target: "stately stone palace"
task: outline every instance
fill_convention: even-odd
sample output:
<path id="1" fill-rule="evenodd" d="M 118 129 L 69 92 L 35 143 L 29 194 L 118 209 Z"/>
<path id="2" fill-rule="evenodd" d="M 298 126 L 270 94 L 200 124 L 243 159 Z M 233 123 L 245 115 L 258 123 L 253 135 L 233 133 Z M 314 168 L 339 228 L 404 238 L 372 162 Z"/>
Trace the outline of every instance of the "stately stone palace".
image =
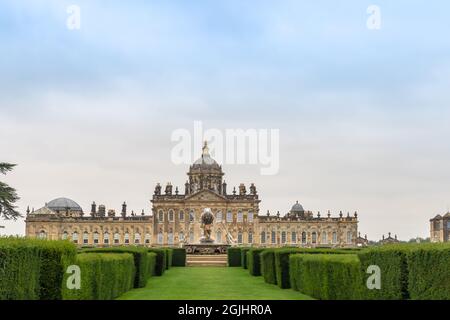
<path id="1" fill-rule="evenodd" d="M 203 235 L 201 216 L 206 207 L 210 209 L 214 217 L 210 232 L 214 242 L 220 244 L 255 246 L 281 246 L 285 245 L 311 247 L 352 247 L 358 244 L 358 221 L 356 212 L 351 215 L 340 212 L 338 216 L 331 216 L 330 212 L 323 215 L 306 210 L 297 201 L 292 207 L 290 211 L 284 215 L 260 214 L 259 206 L 260 201 L 256 186 L 252 183 L 248 189 L 242 184 L 230 191 L 223 177 L 222 167 L 210 156 L 206 142 L 201 157 L 190 166 L 183 192 L 169 183 L 163 188 L 158 182 L 153 193 L 151 214 L 128 212 L 126 203 L 123 203 L 120 213 L 93 202 L 89 214 L 85 214 L 83 210 L 75 201 L 65 198 L 59 198 L 46 203 L 44 207 L 37 210 L 27 210 L 26 236 L 53 239 L 68 239 L 81 246 L 139 245 L 152 246 L 180 246 L 198 243 Z"/>

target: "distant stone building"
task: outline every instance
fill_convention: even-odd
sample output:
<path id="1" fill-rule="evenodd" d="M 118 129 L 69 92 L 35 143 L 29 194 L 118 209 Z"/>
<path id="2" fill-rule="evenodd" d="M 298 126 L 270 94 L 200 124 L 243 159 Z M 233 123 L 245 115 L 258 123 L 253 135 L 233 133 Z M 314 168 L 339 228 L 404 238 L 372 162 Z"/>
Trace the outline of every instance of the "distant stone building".
<path id="1" fill-rule="evenodd" d="M 190 166 L 183 192 L 169 182 L 164 189 L 158 182 L 151 200 L 152 205 L 151 214 L 127 214 L 127 204 L 123 203 L 121 212 L 117 216 L 114 210 L 109 210 L 103 205 L 92 204 L 90 215 L 85 215 L 81 207 L 75 202 L 66 198 L 55 199 L 36 211 L 27 210 L 26 229 L 26 236 L 53 239 L 69 239 L 81 246 L 139 245 L 154 246 L 180 246 L 187 244 L 198 243 L 202 235 L 200 216 L 205 208 L 210 208 L 214 215 L 211 235 L 215 242 L 235 245 L 276 247 L 281 246 L 326 247 L 353 247 L 357 245 L 358 224 L 357 213 L 344 215 L 341 211 L 337 217 L 332 217 L 330 211 L 323 217 L 318 212 L 315 217 L 311 211 L 304 210 L 301 204 L 295 203 L 286 215 L 259 214 L 260 199 L 256 187 L 253 183 L 248 188 L 243 184 L 229 192 L 221 166 L 210 155 L 206 142 L 201 157 Z"/>
<path id="2" fill-rule="evenodd" d="M 430 220 L 430 241 L 433 242 L 446 242 L 450 241 L 450 212 L 447 212 L 446 214 L 442 216 L 438 214 L 438 215 L 431 219 Z"/>
<path id="3" fill-rule="evenodd" d="M 385 237 L 383 234 L 381 241 L 380 239 L 380 244 L 390 244 L 397 243 L 401 242 L 397 239 L 397 235 L 394 235 L 394 237 L 391 236 L 391 232 L 389 232 L 388 235 L 388 237 Z"/>

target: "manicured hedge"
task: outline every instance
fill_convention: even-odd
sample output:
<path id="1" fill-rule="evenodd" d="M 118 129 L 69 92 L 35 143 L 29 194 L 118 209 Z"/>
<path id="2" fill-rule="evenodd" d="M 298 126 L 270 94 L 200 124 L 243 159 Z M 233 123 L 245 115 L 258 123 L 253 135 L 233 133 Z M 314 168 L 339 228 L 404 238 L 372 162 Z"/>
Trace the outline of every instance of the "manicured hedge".
<path id="1" fill-rule="evenodd" d="M 227 249 L 227 253 L 228 265 L 230 267 L 234 267 L 241 266 L 241 248 L 239 247 L 231 247 Z"/>
<path id="2" fill-rule="evenodd" d="M 260 256 L 261 252 L 265 249 L 261 248 L 251 248 L 251 249 L 247 251 L 247 263 L 248 269 L 250 274 L 254 276 L 260 276 L 261 274 L 261 261 Z"/>
<path id="3" fill-rule="evenodd" d="M 262 251 L 260 255 L 261 267 L 261 273 L 264 278 L 265 282 L 272 284 L 276 284 L 275 260 L 275 254 L 274 254 L 276 249 L 267 249 Z"/>
<path id="4" fill-rule="evenodd" d="M 148 257 L 148 273 L 149 277 L 153 276 L 155 274 L 156 260 L 157 254 L 152 252 L 149 252 L 147 253 Z"/>
<path id="5" fill-rule="evenodd" d="M 425 244 L 421 246 L 415 246 L 407 253 L 408 277 L 408 290 L 410 298 L 421 300 L 427 299 L 436 300 L 450 300 L 450 243 L 444 244 Z"/>
<path id="6" fill-rule="evenodd" d="M 167 252 L 165 249 L 161 248 L 149 248 L 147 252 L 151 252 L 156 253 L 156 260 L 155 271 L 154 275 L 158 276 L 162 276 L 164 272 L 167 268 L 166 266 L 167 262 Z"/>
<path id="7" fill-rule="evenodd" d="M 169 269 L 172 265 L 173 253 L 173 249 L 171 248 L 164 248 L 164 249 L 166 252 L 166 269 Z"/>
<path id="8" fill-rule="evenodd" d="M 364 291 L 364 298 L 369 299 L 396 300 L 407 299 L 409 298 L 408 287 L 408 269 L 406 257 L 407 253 L 412 247 L 407 245 L 385 245 L 385 246 L 369 248 L 361 251 L 358 254 L 361 264 L 361 271 L 365 283 L 370 275 L 366 273 L 369 266 L 374 265 L 380 267 L 381 277 L 381 289 L 374 289 L 370 290 L 366 288 Z"/>
<path id="9" fill-rule="evenodd" d="M 108 300 L 116 298 L 123 293 L 132 289 L 135 277 L 135 267 L 133 255 L 129 253 L 82 253 L 77 255 L 76 264 L 80 267 L 81 275 L 81 284 L 80 289 L 70 289 L 63 285 L 63 298 L 67 300 Z"/>
<path id="10" fill-rule="evenodd" d="M 245 269 L 247 269 L 248 265 L 247 267 L 247 252 L 251 249 L 246 247 L 245 248 L 241 248 L 241 266 Z"/>
<path id="11" fill-rule="evenodd" d="M 358 248 L 353 250 L 349 249 L 340 249 L 318 248 L 278 248 L 274 250 L 275 263 L 275 267 L 276 281 L 277 285 L 281 288 L 290 288 L 291 286 L 290 282 L 289 261 L 289 256 L 296 253 L 315 254 L 346 254 L 359 252 Z"/>
<path id="12" fill-rule="evenodd" d="M 152 275 L 149 272 L 149 260 L 147 255 L 148 251 L 146 248 L 142 247 L 127 246 L 125 247 L 107 247 L 103 248 L 83 249 L 82 252 L 91 253 L 129 253 L 133 254 L 136 271 L 135 275 L 134 288 L 140 288 L 145 287 L 148 279 Z"/>
<path id="13" fill-rule="evenodd" d="M 294 254 L 290 256 L 292 270 L 291 271 L 295 276 L 296 281 L 295 288 L 308 295 L 314 298 L 324 300 L 350 300 L 361 299 L 362 295 L 363 285 L 360 262 L 357 255 L 353 254 Z"/>
<path id="14" fill-rule="evenodd" d="M 13 237 L 2 237 L 0 240 L 0 299 L 30 299 L 53 300 L 62 298 L 62 288 L 64 275 L 67 267 L 75 262 L 76 248 L 74 244 L 68 241 L 54 241 Z"/>
<path id="15" fill-rule="evenodd" d="M 186 250 L 183 248 L 173 248 L 172 262 L 172 266 L 186 266 Z"/>
<path id="16" fill-rule="evenodd" d="M 41 248 L 29 242 L 24 241 L 23 239 L 0 237 L 0 300 L 35 300 L 39 299 L 39 286 L 40 258 Z"/>

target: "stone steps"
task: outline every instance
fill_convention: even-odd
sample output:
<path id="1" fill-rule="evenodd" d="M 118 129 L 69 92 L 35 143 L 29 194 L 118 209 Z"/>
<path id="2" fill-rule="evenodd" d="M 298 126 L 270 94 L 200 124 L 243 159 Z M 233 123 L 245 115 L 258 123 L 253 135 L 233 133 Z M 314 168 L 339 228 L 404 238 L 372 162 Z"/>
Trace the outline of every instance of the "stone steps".
<path id="1" fill-rule="evenodd" d="M 189 266 L 219 266 L 224 267 L 222 266 L 227 266 L 227 255 L 219 254 L 221 255 L 187 255 L 186 265 Z"/>

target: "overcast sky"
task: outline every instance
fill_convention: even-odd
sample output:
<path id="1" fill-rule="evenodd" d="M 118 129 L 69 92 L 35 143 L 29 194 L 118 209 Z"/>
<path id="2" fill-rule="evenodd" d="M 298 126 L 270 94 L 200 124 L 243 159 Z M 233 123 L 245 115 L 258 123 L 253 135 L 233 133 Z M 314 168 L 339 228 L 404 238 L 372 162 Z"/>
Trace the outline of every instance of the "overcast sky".
<path id="1" fill-rule="evenodd" d="M 21 199 L 17 205 L 22 213 L 28 205 L 37 209 L 52 199 L 63 196 L 76 200 L 88 213 L 92 200 L 119 211 L 122 202 L 127 200 L 130 210 L 149 212 L 151 195 L 157 182 L 171 182 L 183 190 L 188 167 L 171 162 L 172 132 L 180 127 L 192 131 L 195 121 L 202 121 L 204 128 L 280 129 L 280 171 L 274 176 L 263 176 L 256 165 L 223 165 L 228 186 L 255 182 L 261 198 L 260 210 L 286 213 L 297 199 L 308 210 L 334 213 L 359 211 L 359 230 L 375 241 L 390 231 L 405 240 L 416 236 L 429 237 L 429 218 L 447 211 L 450 204 L 450 25 L 448 21 L 449 3 L 417 1 L 293 1 L 229 0 L 175 1 L 36 1 L 2 0 L 0 7 L 0 160 L 19 164 L 15 170 L 1 179 L 17 189 Z M 381 30 L 369 30 L 366 25 L 367 7 L 375 3 L 381 10 Z M 73 3 L 81 8 L 81 30 L 68 30 L 66 8 Z M 25 225 L 22 219 L 15 222 L 0 221 L 5 227 L 0 233 L 24 235 Z"/>

